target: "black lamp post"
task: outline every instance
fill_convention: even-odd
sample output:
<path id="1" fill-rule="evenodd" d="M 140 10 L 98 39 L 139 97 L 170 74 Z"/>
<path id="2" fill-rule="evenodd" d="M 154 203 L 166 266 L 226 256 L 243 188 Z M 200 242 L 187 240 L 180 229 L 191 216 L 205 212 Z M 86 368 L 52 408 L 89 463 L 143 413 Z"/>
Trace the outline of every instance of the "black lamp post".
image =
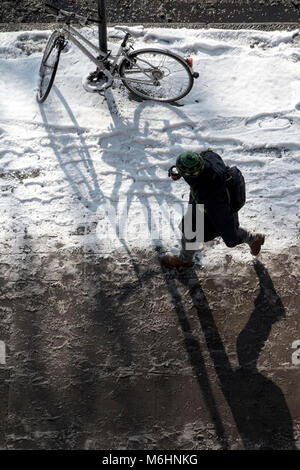
<path id="1" fill-rule="evenodd" d="M 98 14 L 100 22 L 99 25 L 99 44 L 100 50 L 101 50 L 106 53 L 107 51 L 107 34 L 106 13 L 106 7 L 105 0 L 98 0 Z"/>

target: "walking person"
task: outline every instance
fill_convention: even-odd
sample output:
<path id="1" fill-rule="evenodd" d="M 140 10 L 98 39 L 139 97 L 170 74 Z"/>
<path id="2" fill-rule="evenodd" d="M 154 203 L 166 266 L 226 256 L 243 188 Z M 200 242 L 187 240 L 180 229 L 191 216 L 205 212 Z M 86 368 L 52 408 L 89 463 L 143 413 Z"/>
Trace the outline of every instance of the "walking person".
<path id="1" fill-rule="evenodd" d="M 204 204 L 204 239 L 204 243 L 217 237 L 221 236 L 226 245 L 231 248 L 243 243 L 248 243 L 252 255 L 257 256 L 265 240 L 265 235 L 260 233 L 252 233 L 239 226 L 238 211 L 245 203 L 245 187 L 244 180 L 239 170 L 235 167 L 227 167 L 219 155 L 209 149 L 199 154 L 191 151 L 185 152 L 178 157 L 174 166 L 169 169 L 169 175 L 174 181 L 182 177 L 190 185 L 190 197 L 189 202 L 192 212 L 192 217 L 184 216 L 181 223 L 182 237 L 182 247 L 179 255 L 168 254 L 161 259 L 162 264 L 170 268 L 187 268 L 193 266 L 193 256 L 197 250 L 189 249 L 188 244 L 194 242 L 194 239 L 187 239 L 185 226 L 190 218 L 192 222 L 192 231 L 195 232 L 196 220 L 196 212 L 199 208 L 198 204 Z"/>

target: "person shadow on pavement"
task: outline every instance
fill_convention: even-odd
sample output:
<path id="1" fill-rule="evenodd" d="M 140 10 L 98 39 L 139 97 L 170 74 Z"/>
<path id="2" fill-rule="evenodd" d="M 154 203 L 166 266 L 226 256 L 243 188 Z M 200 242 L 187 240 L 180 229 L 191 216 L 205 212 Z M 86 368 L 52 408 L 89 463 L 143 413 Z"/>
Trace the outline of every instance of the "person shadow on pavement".
<path id="1" fill-rule="evenodd" d="M 196 273 L 191 269 L 187 277 L 187 273 L 179 273 L 178 280 L 188 288 L 204 334 L 208 350 L 213 362 L 223 394 L 230 408 L 245 449 L 267 450 L 272 449 L 296 449 L 293 432 L 293 422 L 284 396 L 280 388 L 268 378 L 261 374 L 257 368 L 257 361 L 274 323 L 285 316 L 285 309 L 277 293 L 267 270 L 262 263 L 256 260 L 253 265 L 259 279 L 260 291 L 254 303 L 254 309 L 246 325 L 237 337 L 237 355 L 240 367 L 236 370 L 232 368 L 219 333 L 207 300 L 199 282 Z"/>

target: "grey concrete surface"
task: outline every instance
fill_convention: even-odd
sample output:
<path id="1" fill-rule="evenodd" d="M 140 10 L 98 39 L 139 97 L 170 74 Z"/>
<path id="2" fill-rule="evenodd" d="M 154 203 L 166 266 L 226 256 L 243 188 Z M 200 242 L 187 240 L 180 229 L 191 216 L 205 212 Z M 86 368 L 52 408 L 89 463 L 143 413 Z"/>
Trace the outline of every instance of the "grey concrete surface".
<path id="1" fill-rule="evenodd" d="M 298 297 L 299 249 L 295 247 L 274 257 L 265 252 L 256 264 L 235 265 L 228 255 L 220 267 L 180 273 L 162 270 L 155 251 L 112 254 L 109 259 L 101 259 L 95 253 L 71 252 L 60 246 L 50 252 L 37 251 L 34 239 L 25 239 L 26 248 L 15 254 L 14 264 L 1 256 L 0 338 L 7 343 L 7 364 L 1 367 L 0 446 L 10 449 L 292 449 L 300 447 L 300 405 L 299 394 L 300 366 L 292 363 L 292 343 L 300 338 Z"/>

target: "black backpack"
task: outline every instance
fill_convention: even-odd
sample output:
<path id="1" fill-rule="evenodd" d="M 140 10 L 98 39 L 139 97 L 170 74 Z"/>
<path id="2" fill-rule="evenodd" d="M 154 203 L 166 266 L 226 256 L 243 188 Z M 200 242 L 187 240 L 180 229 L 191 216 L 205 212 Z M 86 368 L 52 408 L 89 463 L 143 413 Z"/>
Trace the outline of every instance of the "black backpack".
<path id="1" fill-rule="evenodd" d="M 226 177 L 225 181 L 227 189 L 227 192 L 231 209 L 235 212 L 239 211 L 244 205 L 246 201 L 246 187 L 244 178 L 240 170 L 235 166 L 231 167 L 227 166 L 226 171 Z"/>
<path id="2" fill-rule="evenodd" d="M 230 167 L 226 166 L 222 158 L 211 149 L 208 149 L 200 154 L 206 160 L 210 162 L 210 166 L 215 174 L 215 178 L 217 176 L 224 182 L 225 182 L 229 205 L 230 205 L 232 212 L 238 212 L 244 205 L 246 201 L 246 190 L 245 181 L 243 176 L 240 170 L 235 166 Z M 190 185 L 193 197 L 196 202 L 197 200 L 197 196 L 193 190 L 191 182 L 188 181 L 188 178 L 184 178 Z M 224 168 L 225 170 L 225 176 L 224 173 Z"/>

